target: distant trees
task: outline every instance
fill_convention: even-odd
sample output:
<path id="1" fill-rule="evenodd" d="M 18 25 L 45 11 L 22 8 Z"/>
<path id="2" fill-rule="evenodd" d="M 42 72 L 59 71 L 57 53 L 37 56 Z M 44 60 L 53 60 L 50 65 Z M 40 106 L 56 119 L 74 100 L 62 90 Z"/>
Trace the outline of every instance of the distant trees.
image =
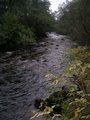
<path id="1" fill-rule="evenodd" d="M 52 31 L 53 27 L 54 19 L 50 13 L 49 9 L 50 3 L 46 0 L 33 0 L 31 4 L 31 8 L 30 6 L 27 18 L 27 23 L 30 27 L 31 26 L 37 37 L 40 37 L 45 36 L 46 32 Z"/>
<path id="2" fill-rule="evenodd" d="M 81 44 L 83 45 L 87 44 L 85 45 L 90 45 L 90 0 L 74 0 L 71 2 L 66 2 L 69 3 L 62 8 L 61 6 L 59 9 L 58 25 L 58 29 L 59 33 L 66 34 L 70 35 L 72 38 Z"/>
<path id="3" fill-rule="evenodd" d="M 6 46 L 10 47 L 17 46 L 22 44 L 23 45 L 32 44 L 32 42 L 35 42 L 35 39 L 39 40 L 39 38 L 44 37 L 46 34 L 46 32 L 52 31 L 54 22 L 54 18 L 50 12 L 49 9 L 50 4 L 48 0 L 0 0 L 0 49 L 3 45 L 4 47 Z"/>

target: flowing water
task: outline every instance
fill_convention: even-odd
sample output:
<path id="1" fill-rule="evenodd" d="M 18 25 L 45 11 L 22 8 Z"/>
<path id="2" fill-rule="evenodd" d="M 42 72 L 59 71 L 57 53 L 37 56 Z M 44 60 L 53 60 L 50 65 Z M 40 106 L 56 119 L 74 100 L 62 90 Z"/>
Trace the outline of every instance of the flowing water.
<path id="1" fill-rule="evenodd" d="M 52 33 L 47 36 L 49 37 L 42 42 L 41 42 L 32 49 L 31 48 L 32 53 L 28 50 L 9 52 L 5 52 L 7 53 L 0 54 L 0 120 L 29 120 L 32 115 L 32 111 L 34 107 L 34 102 L 36 98 L 40 98 L 44 99 L 48 97 L 51 94 L 49 89 L 51 85 L 51 81 L 48 79 L 52 79 L 52 77 L 57 76 L 58 76 L 63 73 L 64 70 L 67 63 L 64 58 L 65 56 L 71 48 L 72 47 L 72 43 L 67 37 L 60 35 L 54 34 L 56 33 Z"/>

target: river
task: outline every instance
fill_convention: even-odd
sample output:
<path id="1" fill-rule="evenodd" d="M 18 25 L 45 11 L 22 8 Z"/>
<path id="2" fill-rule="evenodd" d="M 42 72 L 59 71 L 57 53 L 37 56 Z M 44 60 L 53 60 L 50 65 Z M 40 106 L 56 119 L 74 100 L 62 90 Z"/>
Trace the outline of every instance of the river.
<path id="1" fill-rule="evenodd" d="M 33 113 L 32 112 L 33 108 L 34 110 L 34 103 L 35 99 L 40 98 L 44 99 L 48 97 L 51 94 L 50 89 L 51 85 L 51 81 L 52 77 L 58 76 L 62 74 L 67 64 L 67 62 L 65 62 L 65 56 L 71 48 L 72 47 L 72 43 L 70 39 L 65 36 L 56 34 L 54 33 L 50 33 L 52 34 L 48 34 L 48 37 L 33 48 L 31 51 L 27 50 L 19 51 L 7 52 L 0 54 L 0 120 L 29 120 Z"/>

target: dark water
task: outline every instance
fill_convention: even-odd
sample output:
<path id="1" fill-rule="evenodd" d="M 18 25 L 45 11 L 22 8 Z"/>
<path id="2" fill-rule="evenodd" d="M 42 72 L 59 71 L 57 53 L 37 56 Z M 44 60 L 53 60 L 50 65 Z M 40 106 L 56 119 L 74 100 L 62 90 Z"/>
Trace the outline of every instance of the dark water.
<path id="1" fill-rule="evenodd" d="M 33 52 L 32 53 L 28 51 L 14 52 L 13 53 L 9 52 L 2 54 L 1 53 L 0 60 L 0 120 L 29 120 L 32 115 L 32 111 L 34 107 L 34 101 L 36 98 L 40 98 L 44 99 L 50 95 L 50 93 L 49 89 L 51 85 L 51 81 L 47 79 L 51 79 L 53 76 L 57 76 L 61 74 L 62 74 L 63 70 L 64 70 L 67 63 L 65 63 L 64 58 L 70 49 L 72 45 L 71 41 L 64 36 L 58 35 L 51 33 L 53 34 L 49 34 L 47 39 L 43 42 L 40 43 L 37 47 L 32 49 Z"/>

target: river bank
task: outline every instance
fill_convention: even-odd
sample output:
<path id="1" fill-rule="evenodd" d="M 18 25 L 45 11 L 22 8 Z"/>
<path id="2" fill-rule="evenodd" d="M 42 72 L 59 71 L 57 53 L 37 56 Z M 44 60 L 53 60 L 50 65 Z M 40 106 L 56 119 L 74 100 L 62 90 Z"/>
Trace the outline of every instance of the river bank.
<path id="1" fill-rule="evenodd" d="M 59 78 L 54 81 L 54 86 L 56 91 L 57 87 L 57 85 L 59 86 L 63 84 L 64 82 L 64 86 L 56 92 L 55 92 L 49 96 L 46 100 L 41 99 L 37 99 L 35 105 L 39 112 L 36 113 L 36 116 L 33 117 L 32 120 L 69 120 L 89 120 L 90 118 L 90 58 L 90 48 L 86 46 L 82 47 L 80 47 L 72 49 L 69 54 L 69 57 L 72 57 L 73 59 L 69 64 L 67 68 L 64 72 Z M 45 119 L 44 117 L 45 115 Z"/>

